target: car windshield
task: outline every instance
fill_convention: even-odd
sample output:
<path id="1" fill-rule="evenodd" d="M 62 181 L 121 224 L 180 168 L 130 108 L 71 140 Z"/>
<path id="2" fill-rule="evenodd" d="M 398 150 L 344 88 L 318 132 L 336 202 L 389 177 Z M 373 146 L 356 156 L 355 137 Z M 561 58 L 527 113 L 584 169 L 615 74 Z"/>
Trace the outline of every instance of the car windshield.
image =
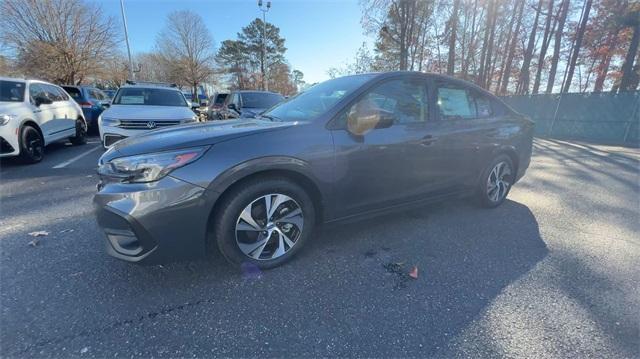
<path id="1" fill-rule="evenodd" d="M 0 102 L 21 102 L 24 100 L 25 88 L 25 83 L 21 82 L 7 81 L 0 81 Z"/>
<path id="2" fill-rule="evenodd" d="M 269 108 L 273 106 L 284 99 L 281 95 L 273 93 L 249 92 L 241 93 L 242 101 L 242 107 L 251 108 Z"/>
<path id="3" fill-rule="evenodd" d="M 188 106 L 182 94 L 178 91 L 166 89 L 152 88 L 121 88 L 118 92 L 113 102 L 114 105 L 138 105 L 161 106 Z"/>
<path id="4" fill-rule="evenodd" d="M 220 104 L 224 103 L 225 99 L 227 98 L 228 94 L 218 94 L 215 99 L 215 104 Z"/>
<path id="5" fill-rule="evenodd" d="M 316 85 L 264 113 L 265 117 L 275 121 L 286 121 L 312 120 L 331 108 L 341 99 L 352 92 L 367 81 L 373 77 L 373 75 L 359 75 L 357 76 L 349 76 L 326 81 Z"/>

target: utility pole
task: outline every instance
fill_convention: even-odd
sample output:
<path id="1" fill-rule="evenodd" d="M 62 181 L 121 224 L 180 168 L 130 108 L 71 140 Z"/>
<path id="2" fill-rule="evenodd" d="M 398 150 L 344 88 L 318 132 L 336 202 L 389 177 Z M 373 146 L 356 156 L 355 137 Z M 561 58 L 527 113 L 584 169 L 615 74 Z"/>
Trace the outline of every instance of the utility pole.
<path id="1" fill-rule="evenodd" d="M 128 34 L 127 25 L 124 7 L 123 0 L 120 0 L 122 18 L 124 27 L 125 39 L 128 54 L 129 70 L 129 75 L 131 80 L 135 80 L 135 76 L 133 66 L 129 42 Z"/>
<path id="2" fill-rule="evenodd" d="M 262 90 L 268 91 L 267 73 L 266 58 L 266 14 L 270 9 L 271 5 L 271 1 L 266 1 L 266 7 L 263 7 L 263 3 L 262 0 L 258 0 L 258 8 L 262 11 L 263 15 L 263 22 L 262 51 L 261 58 L 262 84 Z"/>

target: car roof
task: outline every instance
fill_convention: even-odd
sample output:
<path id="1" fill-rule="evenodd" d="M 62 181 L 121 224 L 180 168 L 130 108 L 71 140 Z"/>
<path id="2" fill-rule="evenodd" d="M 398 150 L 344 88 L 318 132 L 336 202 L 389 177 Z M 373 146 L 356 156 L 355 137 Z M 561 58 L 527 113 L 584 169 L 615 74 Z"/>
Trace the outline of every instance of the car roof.
<path id="1" fill-rule="evenodd" d="M 43 83 L 52 85 L 56 86 L 60 86 L 46 81 L 35 79 L 21 78 L 1 77 L 0 76 L 0 81 L 10 81 L 14 82 L 33 83 Z"/>
<path id="2" fill-rule="evenodd" d="M 159 89 L 170 90 L 179 92 L 183 92 L 181 90 L 175 87 L 167 86 L 156 85 L 144 84 L 127 84 L 120 87 L 121 88 L 131 88 L 152 89 Z"/>
<path id="3" fill-rule="evenodd" d="M 277 95 L 282 96 L 281 94 L 275 92 L 258 90 L 237 90 L 233 92 L 240 93 L 260 93 L 269 94 L 273 94 Z"/>

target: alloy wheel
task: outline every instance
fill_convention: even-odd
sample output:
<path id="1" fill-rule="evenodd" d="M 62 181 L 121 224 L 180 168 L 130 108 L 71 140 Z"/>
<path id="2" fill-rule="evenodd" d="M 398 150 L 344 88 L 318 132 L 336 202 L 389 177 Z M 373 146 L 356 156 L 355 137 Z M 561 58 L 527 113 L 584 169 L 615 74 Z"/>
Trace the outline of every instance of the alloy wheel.
<path id="1" fill-rule="evenodd" d="M 44 150 L 42 140 L 38 134 L 34 131 L 29 131 L 26 137 L 26 148 L 30 156 L 34 159 L 38 160 L 42 158 Z"/>
<path id="2" fill-rule="evenodd" d="M 507 162 L 503 161 L 495 165 L 491 171 L 488 177 L 487 182 L 487 195 L 489 199 L 493 202 L 499 202 L 506 196 L 511 185 L 511 167 Z"/>
<path id="3" fill-rule="evenodd" d="M 304 215 L 301 207 L 296 201 L 287 195 L 276 193 L 271 193 L 258 198 L 253 201 L 242 210 L 236 222 L 235 230 L 236 242 L 241 251 L 247 256 L 255 260 L 272 260 L 282 256 L 293 248 L 300 238 L 303 229 Z"/>

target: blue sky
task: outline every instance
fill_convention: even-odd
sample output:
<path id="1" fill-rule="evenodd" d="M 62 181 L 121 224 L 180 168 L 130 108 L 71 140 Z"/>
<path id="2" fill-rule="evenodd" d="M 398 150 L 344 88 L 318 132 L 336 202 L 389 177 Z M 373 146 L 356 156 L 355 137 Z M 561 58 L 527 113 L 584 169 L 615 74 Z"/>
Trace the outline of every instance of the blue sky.
<path id="1" fill-rule="evenodd" d="M 339 66 L 352 58 L 363 41 L 367 41 L 360 24 L 361 12 L 357 0 L 273 0 L 271 9 L 267 14 L 267 21 L 273 23 L 281 29 L 281 34 L 286 40 L 286 57 L 294 69 L 298 69 L 305 74 L 305 80 L 310 83 L 321 81 L 328 79 L 326 72 L 330 67 Z M 203 18 L 218 46 L 223 40 L 236 38 L 236 34 L 256 17 L 262 16 L 257 6 L 257 0 L 215 1 L 209 0 L 124 0 L 131 46 L 133 54 L 153 50 L 156 35 L 163 27 L 167 14 L 175 10 L 189 9 L 198 12 Z M 115 17 L 121 26 L 120 0 L 105 0 L 99 2 L 106 13 Z"/>

